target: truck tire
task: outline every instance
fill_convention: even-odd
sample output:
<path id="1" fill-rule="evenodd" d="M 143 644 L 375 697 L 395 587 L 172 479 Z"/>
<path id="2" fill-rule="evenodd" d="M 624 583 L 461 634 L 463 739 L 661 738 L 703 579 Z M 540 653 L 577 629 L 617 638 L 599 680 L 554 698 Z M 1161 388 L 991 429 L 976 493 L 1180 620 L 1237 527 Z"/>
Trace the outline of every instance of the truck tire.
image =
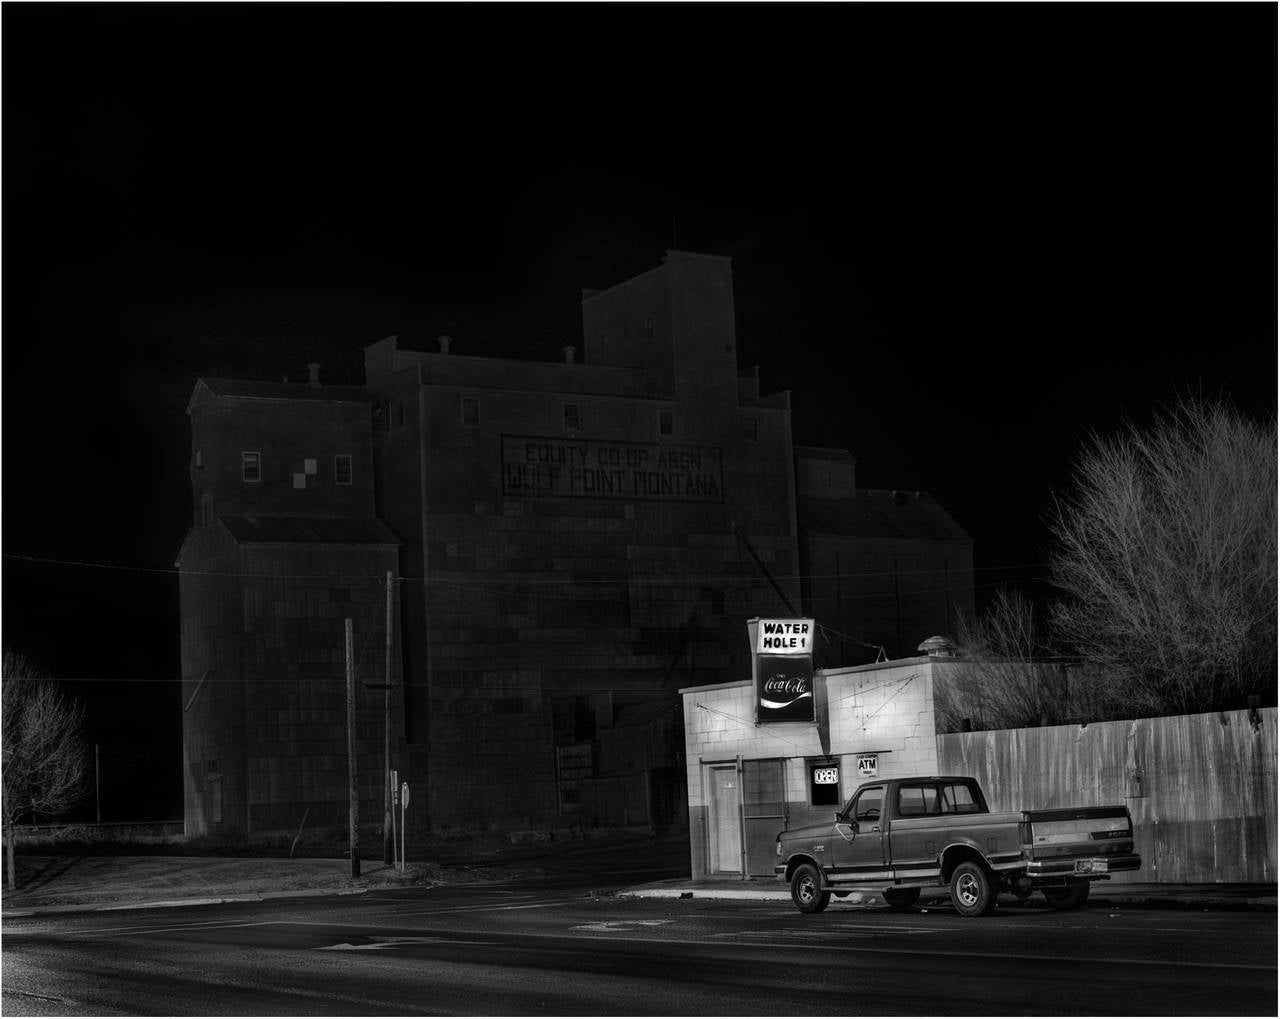
<path id="1" fill-rule="evenodd" d="M 796 907 L 803 913 L 818 913 L 826 909 L 830 900 L 830 892 L 821 889 L 821 875 L 817 868 L 811 864 L 801 864 L 793 874 L 790 885 L 791 896 Z"/>
<path id="2" fill-rule="evenodd" d="M 1084 905 L 1090 895 L 1090 882 L 1077 882 L 1061 887 L 1049 887 L 1041 889 L 1050 907 L 1056 910 L 1070 910 L 1079 908 Z"/>
<path id="3" fill-rule="evenodd" d="M 950 893 L 954 907 L 959 914 L 965 917 L 976 917 L 990 914 L 994 910 L 996 903 L 996 891 L 990 876 L 982 865 L 971 860 L 966 860 L 958 865 L 952 873 Z"/>
<path id="4" fill-rule="evenodd" d="M 882 892 L 883 897 L 892 910 L 903 911 L 908 909 L 916 903 L 920 895 L 920 888 L 889 888 Z"/>

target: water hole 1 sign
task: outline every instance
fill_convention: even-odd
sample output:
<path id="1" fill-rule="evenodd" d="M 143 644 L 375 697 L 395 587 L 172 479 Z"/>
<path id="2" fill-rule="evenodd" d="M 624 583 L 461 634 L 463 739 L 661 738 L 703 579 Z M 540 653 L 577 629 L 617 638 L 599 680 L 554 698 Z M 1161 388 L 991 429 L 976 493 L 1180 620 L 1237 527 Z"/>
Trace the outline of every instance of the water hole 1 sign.
<path id="1" fill-rule="evenodd" d="M 755 621 L 755 669 L 757 685 L 757 722 L 814 722 L 815 714 L 812 656 L 812 638 L 815 631 L 814 619 L 761 619 Z"/>
<path id="2" fill-rule="evenodd" d="M 815 621 L 811 619 L 759 619 L 757 624 L 755 653 L 777 655 L 811 655 Z"/>

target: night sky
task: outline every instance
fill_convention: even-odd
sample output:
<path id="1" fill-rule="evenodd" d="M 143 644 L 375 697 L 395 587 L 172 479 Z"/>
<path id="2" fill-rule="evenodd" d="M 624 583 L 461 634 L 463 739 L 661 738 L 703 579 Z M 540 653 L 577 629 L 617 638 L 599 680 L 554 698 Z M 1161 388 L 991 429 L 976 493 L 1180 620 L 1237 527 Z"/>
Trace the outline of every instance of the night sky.
<path id="1" fill-rule="evenodd" d="M 1044 595 L 1047 508 L 1089 430 L 1109 431 L 1188 394 L 1224 397 L 1249 414 L 1271 417 L 1276 403 L 1276 8 L 1272 5 L 816 5 L 131 5 L 4 5 L 3 639 L 88 701 L 90 733 L 119 777 L 103 816 L 180 816 L 176 554 L 190 520 L 186 403 L 198 375 L 301 381 L 314 360 L 328 383 L 361 384 L 364 346 L 394 332 L 406 348 L 429 349 L 447 332 L 455 353 L 557 360 L 564 344 L 581 345 L 580 288 L 609 286 L 656 266 L 669 247 L 733 257 L 740 363 L 759 364 L 763 392 L 791 389 L 795 441 L 852 450 L 862 486 L 929 490 L 974 537 L 979 602 L 1000 583 Z"/>

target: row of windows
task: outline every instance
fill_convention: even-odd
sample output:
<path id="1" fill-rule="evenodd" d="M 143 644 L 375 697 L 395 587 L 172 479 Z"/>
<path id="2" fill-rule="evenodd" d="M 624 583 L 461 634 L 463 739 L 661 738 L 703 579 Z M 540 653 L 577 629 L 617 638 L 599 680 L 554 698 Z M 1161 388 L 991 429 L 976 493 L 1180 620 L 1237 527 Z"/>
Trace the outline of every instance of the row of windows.
<path id="1" fill-rule="evenodd" d="M 461 423 L 467 427 L 478 427 L 480 423 L 480 412 L 479 399 L 474 397 L 463 397 L 461 404 Z M 563 404 L 562 408 L 563 412 L 563 425 L 566 431 L 573 432 L 579 431 L 583 423 L 579 404 Z M 664 436 L 673 434 L 673 413 L 668 410 L 661 410 L 658 415 L 659 419 L 659 434 Z M 758 438 L 757 420 L 753 417 L 743 418 L 743 436 L 750 441 Z"/>
<path id="2" fill-rule="evenodd" d="M 242 451 L 241 457 L 242 473 L 242 480 L 247 483 L 256 483 L 262 481 L 262 470 L 261 453 L 257 451 Z M 339 454 L 334 456 L 333 471 L 334 484 L 351 486 L 353 474 L 352 456 L 348 454 Z M 318 461 L 312 457 L 304 460 L 303 471 L 295 474 L 295 487 L 305 487 L 305 478 L 318 474 Z M 302 478 L 302 484 L 297 480 Z"/>

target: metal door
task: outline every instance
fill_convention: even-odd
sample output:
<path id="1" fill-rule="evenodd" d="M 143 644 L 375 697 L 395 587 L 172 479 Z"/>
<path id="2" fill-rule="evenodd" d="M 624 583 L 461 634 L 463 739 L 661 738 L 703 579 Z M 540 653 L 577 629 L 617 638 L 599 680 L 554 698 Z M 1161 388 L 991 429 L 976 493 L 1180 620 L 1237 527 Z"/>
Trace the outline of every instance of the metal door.
<path id="1" fill-rule="evenodd" d="M 709 826 L 709 868 L 712 873 L 742 874 L 742 854 L 740 796 L 737 764 L 713 766 L 708 769 L 710 815 L 708 820 Z"/>
<path id="2" fill-rule="evenodd" d="M 744 760 L 742 766 L 744 823 L 746 838 L 747 876 L 773 876 L 773 867 L 776 861 L 776 837 L 779 831 L 786 827 L 786 813 L 784 763 L 782 759 Z"/>

